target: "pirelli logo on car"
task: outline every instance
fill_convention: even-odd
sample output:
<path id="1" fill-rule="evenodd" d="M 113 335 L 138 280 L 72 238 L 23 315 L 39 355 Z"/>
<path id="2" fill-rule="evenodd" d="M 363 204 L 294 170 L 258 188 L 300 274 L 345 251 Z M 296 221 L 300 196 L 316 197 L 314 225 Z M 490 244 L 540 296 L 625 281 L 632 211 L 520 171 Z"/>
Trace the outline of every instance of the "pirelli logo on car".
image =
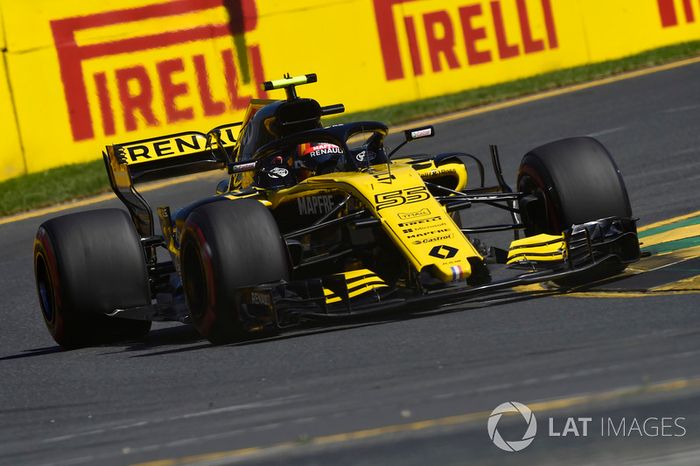
<path id="1" fill-rule="evenodd" d="M 52 20 L 50 24 L 59 63 L 61 79 L 73 140 L 80 141 L 142 131 L 149 128 L 243 112 L 251 98 L 264 98 L 268 95 L 256 84 L 265 81 L 260 47 L 249 35 L 258 28 L 258 16 L 255 0 L 180 0 L 162 1 L 154 0 L 144 5 Z"/>

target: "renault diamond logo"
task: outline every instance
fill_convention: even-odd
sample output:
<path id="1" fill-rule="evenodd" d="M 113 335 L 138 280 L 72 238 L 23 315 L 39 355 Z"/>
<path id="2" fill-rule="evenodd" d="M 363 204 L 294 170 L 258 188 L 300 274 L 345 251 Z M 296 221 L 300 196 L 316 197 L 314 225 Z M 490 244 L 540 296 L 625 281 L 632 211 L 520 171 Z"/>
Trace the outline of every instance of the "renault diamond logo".
<path id="1" fill-rule="evenodd" d="M 455 248 L 448 246 L 443 245 L 439 245 L 431 249 L 429 255 L 441 259 L 448 259 L 453 258 L 457 254 L 459 250 Z"/>

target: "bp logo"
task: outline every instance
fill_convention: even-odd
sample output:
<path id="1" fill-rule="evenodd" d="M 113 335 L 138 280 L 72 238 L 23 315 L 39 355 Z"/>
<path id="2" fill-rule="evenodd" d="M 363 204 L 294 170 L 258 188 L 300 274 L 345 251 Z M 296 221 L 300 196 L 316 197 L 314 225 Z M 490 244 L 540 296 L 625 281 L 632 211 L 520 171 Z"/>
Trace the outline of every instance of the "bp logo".
<path id="1" fill-rule="evenodd" d="M 502 404 L 492 411 L 487 423 L 488 434 L 493 443 L 499 448 L 505 451 L 512 452 L 518 452 L 528 447 L 532 442 L 537 432 L 537 423 L 534 413 L 525 405 L 514 401 L 510 401 Z M 505 440 L 500 434 L 497 428 L 500 420 L 504 413 L 519 413 L 525 420 L 527 424 L 527 429 L 520 440 Z"/>

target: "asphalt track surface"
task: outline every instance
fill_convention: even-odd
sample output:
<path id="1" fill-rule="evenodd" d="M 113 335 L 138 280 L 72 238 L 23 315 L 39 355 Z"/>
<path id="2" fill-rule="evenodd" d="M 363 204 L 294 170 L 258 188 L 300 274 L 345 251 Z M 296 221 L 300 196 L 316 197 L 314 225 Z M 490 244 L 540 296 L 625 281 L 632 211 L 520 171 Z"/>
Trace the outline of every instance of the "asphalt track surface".
<path id="1" fill-rule="evenodd" d="M 268 340 L 213 347 L 184 325 L 157 325 L 146 340 L 64 352 L 55 346 L 41 321 L 31 267 L 32 240 L 36 228 L 47 216 L 0 225 L 0 465 L 21 465 L 226 464 L 541 464 L 700 464 L 700 293 L 659 293 L 641 297 L 600 298 L 593 295 L 516 299 L 496 305 L 464 305 L 422 315 L 387 316 L 325 328 L 305 328 Z M 700 198 L 700 65 L 696 64 L 437 125 L 437 138 L 413 147 L 416 152 L 460 150 L 487 156 L 489 143 L 500 143 L 505 174 L 512 181 L 522 154 L 540 144 L 566 136 L 595 135 L 611 149 L 625 177 L 635 213 L 643 225 L 699 210 Z M 495 406 L 511 400 L 528 404 L 538 418 L 538 434 L 531 446 L 517 454 L 497 450 L 487 435 L 486 419 Z M 665 436 L 600 436 L 599 419 L 642 421 L 649 417 L 685 418 Z M 184 184 L 148 193 L 153 205 L 180 205 L 212 191 L 215 183 L 210 180 Z M 548 417 L 553 417 L 553 428 L 560 433 L 568 416 L 594 418 L 588 437 L 549 437 Z M 504 417 L 498 427 L 504 438 L 518 441 L 526 428 L 523 418 Z M 697 260 L 668 268 L 685 277 L 700 274 Z M 466 214 L 470 219 L 491 219 L 489 209 Z M 660 285 L 669 281 L 672 274 L 648 272 Z M 91 208 L 118 205 L 114 200 Z"/>

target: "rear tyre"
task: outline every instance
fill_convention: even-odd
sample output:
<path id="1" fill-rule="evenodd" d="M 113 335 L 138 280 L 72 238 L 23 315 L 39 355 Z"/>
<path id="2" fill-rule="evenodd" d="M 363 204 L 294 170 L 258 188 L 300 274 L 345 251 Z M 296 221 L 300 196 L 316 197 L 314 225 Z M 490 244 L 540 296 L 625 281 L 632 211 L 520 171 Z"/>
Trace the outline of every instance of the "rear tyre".
<path id="1" fill-rule="evenodd" d="M 207 204 L 193 210 L 186 219 L 181 241 L 181 269 L 184 292 L 193 322 L 200 334 L 215 344 L 226 344 L 240 339 L 247 335 L 247 328 L 241 316 L 241 309 L 239 288 L 289 279 L 289 259 L 288 252 L 275 221 L 269 210 L 256 200 L 243 199 L 234 201 L 223 201 Z"/>
<path id="2" fill-rule="evenodd" d="M 46 221 L 39 227 L 34 244 L 34 266 L 36 285 L 44 322 L 55 341 L 63 347 L 72 348 L 124 339 L 140 338 L 150 331 L 151 322 L 112 318 L 105 315 L 119 308 L 144 306 L 150 304 L 150 293 L 145 258 L 139 237 L 128 215 L 120 209 L 104 209 L 67 215 Z"/>
<path id="3" fill-rule="evenodd" d="M 553 142 L 535 149 L 526 154 L 522 160 L 517 181 L 518 191 L 528 194 L 521 203 L 522 218 L 528 236 L 541 233 L 558 234 L 574 225 L 609 217 L 632 217 L 632 212 L 627 192 L 620 172 L 608 150 L 597 140 L 587 137 L 577 137 Z M 605 276 L 614 275 L 624 270 L 625 264 L 613 264 L 602 274 Z M 577 281 L 559 280 L 558 284 L 567 286 L 578 284 Z M 584 277 L 581 281 L 590 282 L 592 277 Z"/>

